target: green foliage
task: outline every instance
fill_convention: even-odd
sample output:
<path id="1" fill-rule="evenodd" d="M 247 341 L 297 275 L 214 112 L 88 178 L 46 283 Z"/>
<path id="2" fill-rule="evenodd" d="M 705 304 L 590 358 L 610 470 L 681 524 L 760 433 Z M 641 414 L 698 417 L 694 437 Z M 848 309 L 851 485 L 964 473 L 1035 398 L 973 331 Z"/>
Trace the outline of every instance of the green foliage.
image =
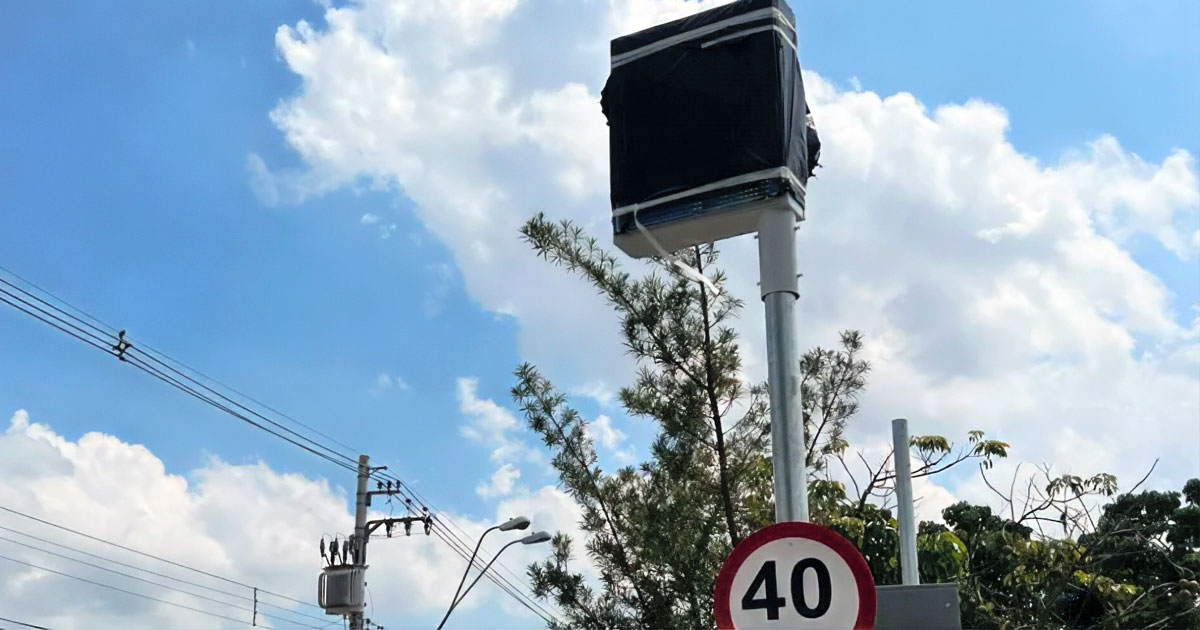
<path id="1" fill-rule="evenodd" d="M 1200 519 L 1188 506 L 1180 506 L 1179 493 L 1145 491 L 1135 494 L 1123 494 L 1102 507 L 1100 520 L 1078 540 L 1045 537 L 1026 524 L 994 515 L 989 507 L 958 503 L 942 511 L 948 527 L 967 545 L 967 570 L 960 581 L 964 628 L 1200 628 L 1200 589 L 1192 595 L 1190 583 L 1200 571 L 1196 532 Z M 1045 488 L 1052 501 L 1084 502 L 1089 496 L 1106 497 L 1115 493 L 1116 480 L 1107 474 L 1084 479 L 1068 475 L 1052 478 Z M 1025 510 L 1018 517 L 1037 524 L 1043 512 Z M 1054 510 L 1053 502 L 1043 509 Z"/>
<path id="2" fill-rule="evenodd" d="M 801 400 L 804 423 L 807 458 L 806 463 L 810 470 L 824 470 L 831 457 L 844 454 L 849 446 L 844 437 L 846 424 L 858 411 L 857 395 L 865 386 L 865 377 L 871 366 L 859 357 L 863 345 L 862 335 L 856 331 L 844 331 L 840 337 L 840 349 L 815 348 L 807 352 L 801 359 Z"/>
<path id="3" fill-rule="evenodd" d="M 657 433 L 645 462 L 613 471 L 602 470 L 585 418 L 533 365 L 519 366 L 512 395 L 530 427 L 550 450 L 561 488 L 579 504 L 584 541 L 556 535 L 551 558 L 529 567 L 535 596 L 553 601 L 562 612 L 561 629 L 710 629 L 714 626 L 712 593 L 714 578 L 732 547 L 747 534 L 775 521 L 766 385 L 745 381 L 733 322 L 743 305 L 730 297 L 715 298 L 705 288 L 676 274 L 633 277 L 621 269 L 617 260 L 570 222 L 554 223 L 539 214 L 522 227 L 522 235 L 538 255 L 588 281 L 616 311 L 622 341 L 638 365 L 631 384 L 621 390 L 619 400 L 629 416 L 654 423 Z M 1117 480 L 1110 475 L 1050 477 L 1041 486 L 1029 481 L 1022 506 L 1007 496 L 1007 518 L 986 506 L 957 503 L 943 511 L 944 524 L 921 522 L 917 542 L 923 582 L 959 582 L 964 628 L 1146 628 L 1200 627 L 1195 611 L 1200 585 L 1192 586 L 1200 565 L 1200 480 L 1190 480 L 1182 493 L 1144 493 L 1116 496 L 1093 524 L 1086 501 L 1115 496 Z M 841 533 L 862 551 L 878 584 L 899 583 L 898 528 L 889 506 L 895 501 L 891 455 L 873 463 L 850 447 L 845 430 L 855 419 L 870 365 L 861 357 L 864 341 L 857 331 L 845 331 L 836 347 L 811 349 L 801 360 L 801 383 L 811 518 Z M 961 464 L 978 464 L 982 475 L 1007 454 L 1011 445 L 971 430 L 964 445 L 934 434 L 911 438 L 914 477 L 934 476 Z M 678 252 L 721 288 L 725 282 L 715 248 L 709 246 Z M 1084 533 L 1078 540 L 1044 534 L 1045 523 Z M 579 563 L 586 557 L 597 578 L 587 578 Z"/>

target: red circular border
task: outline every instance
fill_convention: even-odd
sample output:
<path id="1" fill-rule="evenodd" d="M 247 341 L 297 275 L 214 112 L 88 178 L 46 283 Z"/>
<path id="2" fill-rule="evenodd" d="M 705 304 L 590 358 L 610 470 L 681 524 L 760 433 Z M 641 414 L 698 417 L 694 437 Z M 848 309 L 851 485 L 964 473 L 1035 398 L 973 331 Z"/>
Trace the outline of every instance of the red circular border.
<path id="1" fill-rule="evenodd" d="M 730 592 L 735 574 L 748 557 L 765 544 L 784 538 L 800 538 L 816 541 L 834 550 L 848 565 L 857 584 L 859 599 L 859 613 L 853 630 L 870 630 L 874 625 L 876 614 L 876 592 L 872 574 L 863 556 L 845 537 L 826 527 L 805 522 L 785 522 L 768 526 L 752 534 L 735 547 L 724 564 L 717 578 L 714 595 L 716 621 L 719 630 L 735 630 L 729 607 Z"/>

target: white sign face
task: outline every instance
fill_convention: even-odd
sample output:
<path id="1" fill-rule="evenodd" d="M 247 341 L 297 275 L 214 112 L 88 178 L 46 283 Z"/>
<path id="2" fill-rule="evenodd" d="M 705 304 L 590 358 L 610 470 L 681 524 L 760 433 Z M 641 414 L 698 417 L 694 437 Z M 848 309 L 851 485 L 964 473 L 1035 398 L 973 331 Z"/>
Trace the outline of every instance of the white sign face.
<path id="1" fill-rule="evenodd" d="M 826 528 L 808 523 L 782 523 L 760 530 L 738 545 L 725 564 L 718 579 L 716 591 L 716 615 L 719 628 L 740 630 L 828 629 L 848 630 L 873 627 L 875 612 L 875 589 L 868 567 L 858 551 L 840 535 Z"/>

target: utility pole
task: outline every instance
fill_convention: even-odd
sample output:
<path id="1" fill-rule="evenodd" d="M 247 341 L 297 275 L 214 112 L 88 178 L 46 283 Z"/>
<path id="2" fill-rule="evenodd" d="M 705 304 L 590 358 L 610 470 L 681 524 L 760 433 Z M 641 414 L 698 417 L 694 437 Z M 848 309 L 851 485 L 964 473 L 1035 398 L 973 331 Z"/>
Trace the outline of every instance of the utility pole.
<path id="1" fill-rule="evenodd" d="M 354 564 L 361 566 L 364 571 L 363 577 L 365 587 L 366 549 L 368 540 L 367 521 L 369 501 L 368 492 L 368 483 L 371 472 L 369 466 L 369 455 L 361 454 L 358 461 L 355 522 L 354 537 L 351 544 L 353 549 Z M 363 617 L 362 611 L 356 611 L 347 615 L 350 630 L 364 630 Z"/>
<path id="2" fill-rule="evenodd" d="M 394 526 L 404 524 L 404 535 L 411 536 L 413 524 L 422 524 L 427 537 L 432 533 L 433 520 L 427 508 L 423 507 L 420 515 L 367 520 L 373 496 L 380 495 L 390 498 L 395 495 L 403 495 L 402 484 L 397 480 L 377 481 L 377 490 L 368 490 L 370 478 L 378 471 L 386 470 L 386 467 L 371 467 L 369 457 L 363 453 L 358 459 L 354 533 L 340 545 L 336 535 L 327 548 L 324 536 L 320 543 L 321 557 L 326 563 L 318 582 L 318 603 L 329 615 L 344 615 L 350 630 L 365 630 L 368 625 L 380 627 L 364 617 L 367 561 L 367 545 L 372 534 L 381 526 L 385 528 L 387 537 L 392 538 Z M 413 509 L 410 499 L 405 499 L 407 511 Z"/>

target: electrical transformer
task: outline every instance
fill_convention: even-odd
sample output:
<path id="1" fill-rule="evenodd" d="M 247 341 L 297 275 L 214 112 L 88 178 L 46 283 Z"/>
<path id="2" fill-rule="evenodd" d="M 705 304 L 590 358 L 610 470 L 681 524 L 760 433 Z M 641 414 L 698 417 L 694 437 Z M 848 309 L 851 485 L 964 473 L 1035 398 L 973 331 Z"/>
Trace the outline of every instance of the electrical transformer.
<path id="1" fill-rule="evenodd" d="M 318 580 L 318 605 L 325 609 L 326 614 L 335 614 L 362 613 L 365 609 L 365 565 L 344 565 L 325 567 Z"/>

